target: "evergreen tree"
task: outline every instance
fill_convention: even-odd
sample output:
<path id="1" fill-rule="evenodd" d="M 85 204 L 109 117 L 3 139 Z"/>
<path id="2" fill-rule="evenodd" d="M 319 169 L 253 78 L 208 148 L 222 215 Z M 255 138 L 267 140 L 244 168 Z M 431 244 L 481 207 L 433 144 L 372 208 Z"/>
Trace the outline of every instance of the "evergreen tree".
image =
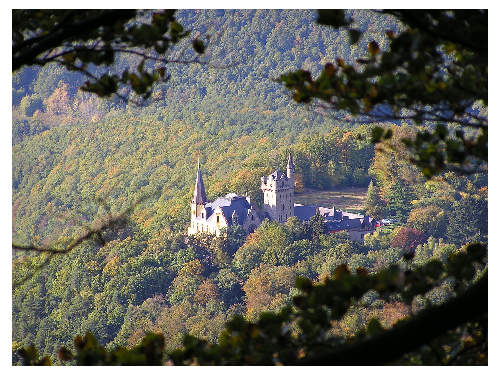
<path id="1" fill-rule="evenodd" d="M 319 213 L 320 212 L 316 212 L 315 215 L 313 215 L 309 221 L 309 224 L 311 236 L 312 241 L 317 242 L 319 241 L 321 235 L 327 233 L 327 229 L 325 221 L 323 219 Z"/>
<path id="2" fill-rule="evenodd" d="M 387 197 L 388 203 L 388 211 L 391 217 L 393 217 L 397 222 L 401 223 L 405 223 L 408 217 L 408 215 L 411 209 L 411 201 L 416 198 L 415 194 L 409 185 L 404 181 L 400 180 L 396 180 L 390 187 Z"/>
<path id="3" fill-rule="evenodd" d="M 384 216 L 385 210 L 385 205 L 383 201 L 380 196 L 380 192 L 378 187 L 373 184 L 373 181 L 371 181 L 368 187 L 367 196 L 365 204 L 365 209 L 367 214 L 372 217 L 376 219 L 380 219 Z"/>
<path id="4" fill-rule="evenodd" d="M 454 206 L 450 216 L 449 224 L 447 230 L 447 239 L 459 246 L 468 243 L 478 241 L 485 241 L 487 235 L 488 225 L 488 210 L 487 201 L 474 197 L 471 195 L 467 195 L 467 196 L 457 201 Z"/>

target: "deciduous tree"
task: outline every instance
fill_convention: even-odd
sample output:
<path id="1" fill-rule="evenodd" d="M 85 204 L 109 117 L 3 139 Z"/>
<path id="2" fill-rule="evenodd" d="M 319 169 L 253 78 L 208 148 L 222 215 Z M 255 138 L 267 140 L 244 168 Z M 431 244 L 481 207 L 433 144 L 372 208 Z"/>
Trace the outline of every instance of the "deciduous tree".
<path id="1" fill-rule="evenodd" d="M 316 79 L 308 70 L 300 70 L 282 75 L 281 80 L 293 93 L 293 99 L 300 103 L 318 102 L 340 119 L 346 119 L 346 114 L 351 114 L 356 121 L 405 121 L 416 125 L 429 124 L 429 128 L 418 131 L 414 138 L 407 138 L 403 141 L 412 153 L 410 158 L 428 178 L 447 168 L 469 173 L 487 167 L 488 45 L 488 10 L 384 10 L 380 12 L 400 20 L 401 30 L 386 30 L 388 46 L 384 51 L 374 39 L 368 45 L 367 57 L 348 64 L 340 55 L 335 62 L 328 62 Z M 364 31 L 356 26 L 356 21 L 343 10 L 319 10 L 318 23 L 349 33 L 352 45 L 359 42 Z M 373 141 L 378 142 L 392 137 L 392 131 L 376 127 L 373 133 Z"/>
<path id="2" fill-rule="evenodd" d="M 69 71 L 81 73 L 86 79 L 81 89 L 105 97 L 115 95 L 127 100 L 121 89 L 128 87 L 141 99 L 148 99 L 152 93 L 152 86 L 157 82 L 166 82 L 169 78 L 165 65 L 171 63 L 201 63 L 196 57 L 181 59 L 174 59 L 169 56 L 173 46 L 188 36 L 189 32 L 175 19 L 175 10 L 150 11 L 130 10 L 13 10 L 12 15 L 13 26 L 12 43 L 12 70 L 16 71 L 24 66 L 43 65 L 54 63 L 63 67 Z M 112 66 L 118 53 L 138 58 L 133 70 L 128 68 L 112 72 L 108 68 Z M 196 38 L 191 41 L 194 54 L 203 54 L 206 43 Z"/>

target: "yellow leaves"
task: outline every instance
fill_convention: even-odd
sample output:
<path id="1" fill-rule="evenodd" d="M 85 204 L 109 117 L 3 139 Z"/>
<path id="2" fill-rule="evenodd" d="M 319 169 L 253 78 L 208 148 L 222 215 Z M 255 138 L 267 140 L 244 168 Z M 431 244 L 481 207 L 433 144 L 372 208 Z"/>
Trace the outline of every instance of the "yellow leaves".
<path id="1" fill-rule="evenodd" d="M 198 259 L 185 263 L 184 265 L 178 274 L 178 277 L 187 277 L 191 278 L 197 276 L 201 276 L 203 272 L 203 267 L 201 263 Z"/>
<path id="2" fill-rule="evenodd" d="M 116 165 L 114 165 L 108 170 L 107 177 L 110 178 L 117 174 L 119 170 L 119 167 Z"/>
<path id="3" fill-rule="evenodd" d="M 79 293 L 82 298 L 87 299 L 91 297 L 92 297 L 92 293 L 91 289 L 87 286 L 86 286 Z"/>
<path id="4" fill-rule="evenodd" d="M 488 187 L 486 186 L 484 186 L 480 188 L 478 192 L 481 194 L 479 195 L 485 195 L 487 199 L 488 191 Z"/>
<path id="5" fill-rule="evenodd" d="M 87 263 L 87 269 L 90 271 L 95 272 L 99 270 L 99 265 L 96 260 L 92 260 Z"/>
<path id="6" fill-rule="evenodd" d="M 259 138 L 258 145 L 261 146 L 265 145 L 269 143 L 269 141 L 267 137 L 264 137 L 260 139 Z"/>
<path id="7" fill-rule="evenodd" d="M 141 223 L 142 224 L 143 228 L 147 229 L 153 222 L 153 217 L 150 217 L 148 218 Z"/>
<path id="8" fill-rule="evenodd" d="M 119 257 L 116 255 L 109 261 L 107 263 L 103 269 L 103 274 L 107 275 L 112 276 L 116 275 L 119 269 L 120 263 Z"/>

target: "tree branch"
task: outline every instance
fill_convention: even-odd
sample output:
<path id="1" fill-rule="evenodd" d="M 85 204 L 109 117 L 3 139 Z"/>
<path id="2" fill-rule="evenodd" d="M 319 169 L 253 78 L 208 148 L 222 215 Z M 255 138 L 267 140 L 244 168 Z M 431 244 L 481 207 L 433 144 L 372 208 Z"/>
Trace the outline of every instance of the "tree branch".
<path id="1" fill-rule="evenodd" d="M 116 22 L 121 19 L 131 19 L 135 14 L 135 10 L 106 10 L 94 17 L 88 18 L 81 22 L 73 22 L 64 27 L 57 27 L 44 35 L 28 39 L 18 44 L 14 44 L 12 48 L 12 71 L 15 71 L 24 65 L 33 62 L 37 56 L 45 51 L 58 47 L 66 40 L 75 40 L 79 37 L 100 27 L 114 24 Z"/>
<path id="2" fill-rule="evenodd" d="M 406 353 L 410 352 L 429 342 L 433 339 L 460 325 L 488 312 L 488 278 L 486 273 L 480 280 L 460 296 L 456 297 L 441 305 L 427 309 L 412 319 L 398 324 L 393 328 L 378 335 L 328 351 L 326 350 L 296 362 L 297 365 L 381 365 L 396 360 Z"/>

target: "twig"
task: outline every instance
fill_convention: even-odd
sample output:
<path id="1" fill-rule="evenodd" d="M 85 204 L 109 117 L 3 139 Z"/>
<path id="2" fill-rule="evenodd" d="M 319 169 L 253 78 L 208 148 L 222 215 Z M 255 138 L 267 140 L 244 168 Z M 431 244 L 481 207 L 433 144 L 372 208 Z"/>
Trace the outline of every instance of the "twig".
<path id="1" fill-rule="evenodd" d="M 41 269 L 56 255 L 67 254 L 78 246 L 87 241 L 93 240 L 95 242 L 100 246 L 104 246 L 107 242 L 104 236 L 104 231 L 112 229 L 117 229 L 123 227 L 128 223 L 128 219 L 131 213 L 136 207 L 139 204 L 145 200 L 150 198 L 150 196 L 143 196 L 137 200 L 129 207 L 121 213 L 115 216 L 112 216 L 107 206 L 108 212 L 98 225 L 92 228 L 87 226 L 83 234 L 76 238 L 67 246 L 61 249 L 54 246 L 38 246 L 33 244 L 25 245 L 12 243 L 12 249 L 18 251 L 25 251 L 37 253 L 45 253 L 49 255 L 45 261 L 34 269 L 34 272 L 28 275 L 13 285 L 13 289 L 23 284 Z"/>

